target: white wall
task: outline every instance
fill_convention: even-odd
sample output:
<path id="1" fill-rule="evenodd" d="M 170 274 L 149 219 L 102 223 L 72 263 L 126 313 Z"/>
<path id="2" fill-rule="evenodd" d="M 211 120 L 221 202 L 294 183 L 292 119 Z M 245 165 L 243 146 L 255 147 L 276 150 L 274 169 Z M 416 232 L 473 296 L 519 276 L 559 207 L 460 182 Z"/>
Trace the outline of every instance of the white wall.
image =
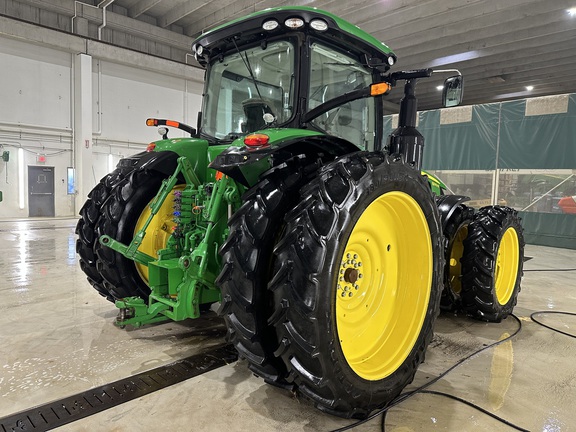
<path id="1" fill-rule="evenodd" d="M 73 196 L 66 194 L 66 168 L 73 165 L 73 119 L 76 112 L 87 107 L 74 107 L 74 58 L 77 53 L 60 50 L 20 40 L 0 36 L 0 148 L 0 153 L 10 151 L 10 162 L 0 161 L 0 189 L 5 197 L 0 204 L 0 218 L 28 217 L 28 205 L 26 200 L 24 209 L 19 209 L 18 194 L 18 148 L 24 148 L 24 190 L 27 197 L 27 165 L 53 166 L 55 170 L 55 216 L 75 216 L 79 209 L 75 208 Z M 173 119 L 195 126 L 201 100 L 201 84 L 186 79 L 142 69 L 136 66 L 122 64 L 92 56 L 92 105 L 93 135 L 91 154 L 92 175 L 90 185 L 84 190 L 90 190 L 108 171 L 108 156 L 111 152 L 114 164 L 122 157 L 142 151 L 148 143 L 159 138 L 156 130 L 145 125 L 146 118 L 153 117 Z M 37 163 L 37 154 L 46 155 L 46 163 Z M 177 131 L 171 136 L 183 136 Z"/>
<path id="2" fill-rule="evenodd" d="M 29 44 L 22 41 L 0 38 L 0 106 L 0 152 L 10 151 L 10 158 L 9 162 L 0 161 L 0 189 L 3 193 L 3 201 L 0 205 L 0 217 L 28 217 L 27 196 L 27 184 L 24 188 L 25 205 L 24 209 L 19 209 L 19 171 L 18 148 L 24 148 L 24 182 L 27 182 L 27 165 L 42 165 L 55 167 L 55 206 L 57 215 L 73 215 L 73 201 L 66 193 L 66 183 L 60 180 L 66 179 L 66 167 L 71 165 L 72 138 L 71 119 L 71 75 L 72 55 L 68 53 Z M 37 163 L 38 154 L 46 156 L 46 162 L 42 164 Z"/>
<path id="3" fill-rule="evenodd" d="M 108 172 L 108 154 L 113 154 L 114 166 L 120 158 L 142 151 L 147 144 L 160 138 L 155 127 L 146 127 L 145 120 L 152 117 L 175 120 L 195 127 L 197 115 L 201 105 L 201 96 L 190 89 L 197 91 L 198 87 L 190 84 L 187 80 L 163 75 L 159 73 L 95 59 L 93 63 L 93 108 L 93 150 L 97 164 L 93 167 L 94 177 L 98 180 Z M 184 131 L 170 130 L 170 136 L 185 136 Z"/>
<path id="4" fill-rule="evenodd" d="M 1 122 L 21 123 L 69 129 L 71 125 L 70 111 L 71 107 L 71 54 L 44 47 L 36 46 L 16 40 L 1 38 L 0 43 L 0 73 L 2 78 L 0 82 L 0 96 L 3 102 L 0 106 L 0 118 Z"/>

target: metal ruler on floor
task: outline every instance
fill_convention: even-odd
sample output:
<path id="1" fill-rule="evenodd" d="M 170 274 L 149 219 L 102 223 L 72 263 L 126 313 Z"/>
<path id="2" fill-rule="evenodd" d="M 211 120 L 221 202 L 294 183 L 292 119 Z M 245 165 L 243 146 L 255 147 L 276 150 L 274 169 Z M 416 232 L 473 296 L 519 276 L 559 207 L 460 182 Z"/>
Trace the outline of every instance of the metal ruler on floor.
<path id="1" fill-rule="evenodd" d="M 89 390 L 84 392 L 2 418 L 0 418 L 0 432 L 46 431 L 89 416 L 172 385 L 234 362 L 238 359 L 237 352 L 231 344 L 225 344 L 210 349 L 204 352 L 152 370 Z"/>

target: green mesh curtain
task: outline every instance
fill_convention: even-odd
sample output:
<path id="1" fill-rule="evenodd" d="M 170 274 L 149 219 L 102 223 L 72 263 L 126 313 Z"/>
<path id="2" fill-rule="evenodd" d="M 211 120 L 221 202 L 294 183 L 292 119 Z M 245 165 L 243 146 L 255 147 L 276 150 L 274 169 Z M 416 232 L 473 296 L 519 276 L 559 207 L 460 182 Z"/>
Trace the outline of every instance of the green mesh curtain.
<path id="1" fill-rule="evenodd" d="M 526 238 L 529 243 L 576 249 L 576 214 L 565 214 L 557 202 L 564 197 L 574 195 L 576 200 L 576 94 L 546 98 L 540 98 L 455 108 L 447 110 L 434 110 L 419 113 L 419 129 L 425 138 L 423 168 L 427 170 L 474 171 L 498 172 L 499 202 L 512 206 L 521 211 Z M 386 116 L 384 120 L 385 136 L 393 130 L 393 116 Z M 458 121 L 450 120 L 450 110 L 462 110 L 466 115 Z M 448 120 L 442 120 L 443 114 Z"/>

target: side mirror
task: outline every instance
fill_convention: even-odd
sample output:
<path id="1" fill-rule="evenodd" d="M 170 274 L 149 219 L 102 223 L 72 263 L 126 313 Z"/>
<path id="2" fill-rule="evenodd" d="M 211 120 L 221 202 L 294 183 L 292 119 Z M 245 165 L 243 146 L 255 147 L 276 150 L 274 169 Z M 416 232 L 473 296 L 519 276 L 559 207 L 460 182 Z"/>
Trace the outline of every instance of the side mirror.
<path id="1" fill-rule="evenodd" d="M 463 95 L 463 78 L 461 75 L 449 77 L 445 81 L 443 91 L 443 107 L 451 107 L 459 105 L 462 101 Z"/>

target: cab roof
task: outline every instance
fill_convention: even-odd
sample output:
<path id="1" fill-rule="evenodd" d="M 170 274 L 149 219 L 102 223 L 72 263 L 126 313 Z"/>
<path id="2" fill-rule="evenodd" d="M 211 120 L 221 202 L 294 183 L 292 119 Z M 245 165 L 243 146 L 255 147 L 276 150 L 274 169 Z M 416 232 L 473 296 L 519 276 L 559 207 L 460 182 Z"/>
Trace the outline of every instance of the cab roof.
<path id="1" fill-rule="evenodd" d="M 367 65 L 385 72 L 392 65 L 396 62 L 396 56 L 388 46 L 360 28 L 328 12 L 309 7 L 279 7 L 262 10 L 232 21 L 211 30 L 198 37 L 192 45 L 196 58 L 203 67 L 212 57 L 223 54 L 229 50 L 246 45 L 265 41 L 269 38 L 285 34 L 298 33 L 311 34 L 320 39 L 336 45 L 348 52 L 366 56 Z M 296 28 L 288 28 L 285 23 L 289 18 L 300 18 L 303 22 L 303 26 Z M 310 24 L 313 20 L 319 20 L 327 24 L 325 31 L 314 29 Z M 269 31 L 263 28 L 263 24 L 274 21 L 279 25 Z"/>

